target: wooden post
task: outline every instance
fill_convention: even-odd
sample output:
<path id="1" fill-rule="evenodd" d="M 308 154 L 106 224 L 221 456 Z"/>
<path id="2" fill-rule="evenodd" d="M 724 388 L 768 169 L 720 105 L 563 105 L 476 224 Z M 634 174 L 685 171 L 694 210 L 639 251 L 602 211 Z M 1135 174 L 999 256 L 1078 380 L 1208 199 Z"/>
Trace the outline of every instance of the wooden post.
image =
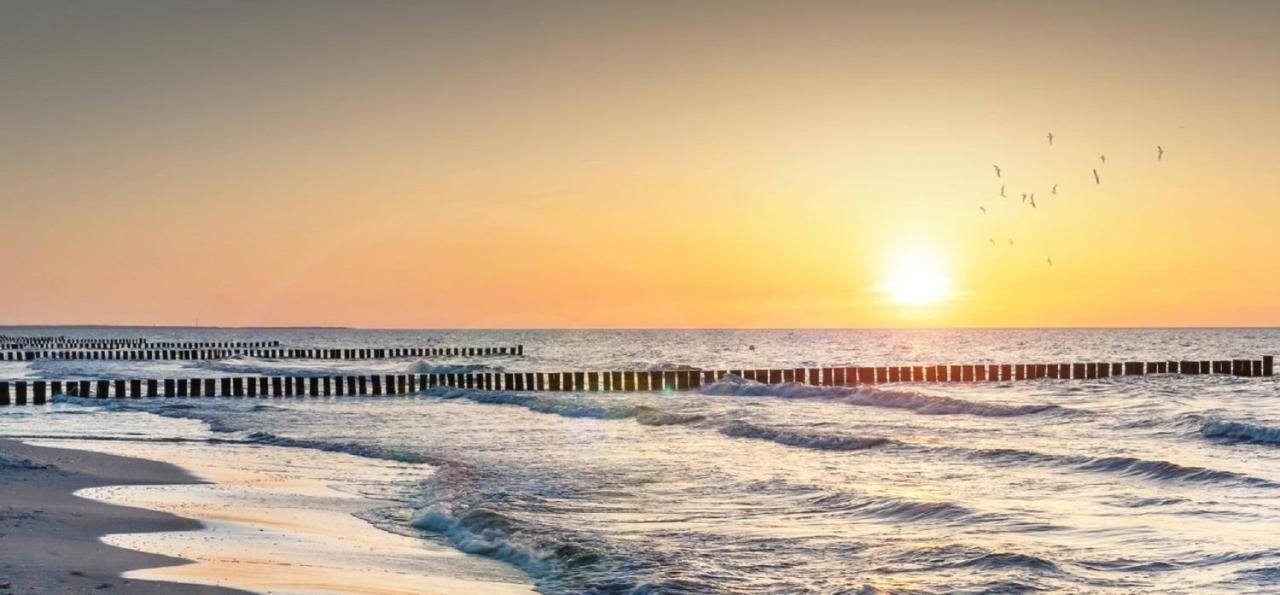
<path id="1" fill-rule="evenodd" d="M 47 400 L 47 386 L 45 381 L 38 380 L 33 382 L 33 404 L 38 405 L 46 404 Z"/>
<path id="2" fill-rule="evenodd" d="M 1273 376 L 1274 370 L 1274 356 L 1270 355 L 1265 355 L 1262 360 L 1262 376 L 1267 377 Z"/>
<path id="3" fill-rule="evenodd" d="M 975 378 L 975 370 L 973 365 L 964 365 L 962 369 L 962 381 L 967 383 L 974 382 Z"/>
<path id="4" fill-rule="evenodd" d="M 13 402 L 17 405 L 27 405 L 27 382 L 20 380 L 14 382 L 14 390 L 15 392 Z"/>

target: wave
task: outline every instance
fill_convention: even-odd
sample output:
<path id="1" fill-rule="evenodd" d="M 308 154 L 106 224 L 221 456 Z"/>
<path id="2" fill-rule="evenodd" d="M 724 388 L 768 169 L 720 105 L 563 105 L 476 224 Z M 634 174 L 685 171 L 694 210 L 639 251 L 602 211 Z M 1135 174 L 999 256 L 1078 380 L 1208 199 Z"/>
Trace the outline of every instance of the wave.
<path id="1" fill-rule="evenodd" d="M 1051 560 L 1035 555 L 1016 552 L 992 551 L 979 547 L 959 545 L 914 548 L 895 557 L 897 562 L 911 566 L 914 571 L 935 571 L 971 568 L 986 571 L 1024 570 L 1040 573 L 1054 573 L 1061 572 L 1059 566 Z"/>
<path id="2" fill-rule="evenodd" d="M 498 559 L 513 564 L 555 592 L 578 592 L 578 589 L 554 589 L 554 583 L 563 582 L 571 583 L 587 576 L 607 575 L 607 545 L 583 535 L 541 523 L 539 498 L 510 490 L 509 477 L 463 464 L 441 462 L 434 473 L 422 484 L 424 501 L 410 522 L 412 527 L 445 536 L 455 547 L 465 552 Z M 526 520 L 509 510 L 527 509 L 534 513 L 531 520 Z"/>
<path id="3" fill-rule="evenodd" d="M 730 374 L 720 381 L 702 388 L 701 394 L 727 396 L 771 396 L 802 399 L 824 399 L 854 405 L 907 410 L 926 415 L 951 415 L 964 414 L 988 417 L 1020 416 L 1052 411 L 1074 411 L 1067 408 L 1050 404 L 1016 405 L 967 401 L 950 397 L 930 395 L 908 390 L 893 390 L 868 387 L 849 388 L 839 387 L 817 387 L 795 383 L 769 385 L 742 379 Z"/>
<path id="4" fill-rule="evenodd" d="M 1218 420 L 1206 422 L 1199 431 L 1204 437 L 1226 441 L 1274 445 L 1280 445 L 1280 428 L 1240 422 Z"/>
<path id="5" fill-rule="evenodd" d="M 188 362 L 189 367 L 234 375 L 257 376 L 279 376 L 283 375 L 308 377 L 333 375 L 346 372 L 342 360 L 307 360 L 301 364 L 298 360 L 272 360 L 243 356 L 234 356 L 219 360 L 203 360 Z"/>
<path id="6" fill-rule="evenodd" d="M 647 365 L 645 370 L 650 372 L 661 371 L 684 371 L 701 370 L 702 368 L 697 367 L 684 364 L 671 363 L 665 362 L 661 362 Z"/>
<path id="7" fill-rule="evenodd" d="M 1027 465 L 1066 467 L 1074 470 L 1115 474 L 1146 479 L 1203 483 L 1240 484 L 1258 487 L 1280 487 L 1280 485 L 1271 481 L 1239 473 L 1193 466 L 1187 466 L 1163 460 L 1154 460 L 1125 456 L 1093 457 L 1078 455 L 1057 455 L 1014 449 L 982 449 L 970 450 L 951 448 L 951 450 L 961 450 L 967 458 L 992 460 Z"/>
<path id="8" fill-rule="evenodd" d="M 855 515 L 895 521 L 958 521 L 973 522 L 981 516 L 965 506 L 947 501 L 923 501 L 892 497 L 877 497 L 846 493 L 833 493 L 823 495 L 810 501 L 807 505 L 826 514 L 841 512 L 851 513 Z"/>
<path id="9" fill-rule="evenodd" d="M 889 439 L 881 437 L 871 437 L 783 430 L 750 424 L 743 422 L 732 422 L 720 428 L 720 432 L 727 436 L 739 438 L 749 438 L 770 441 L 783 445 L 820 450 L 847 451 L 863 450 L 890 443 Z"/>
<path id="10" fill-rule="evenodd" d="M 703 415 L 665 412 L 654 406 L 630 403 L 607 403 L 580 398 L 500 392 L 481 392 L 452 389 L 434 389 L 426 394 L 448 398 L 462 398 L 484 404 L 516 405 L 537 412 L 572 418 L 586 418 L 611 420 L 622 419 L 634 419 L 640 424 L 654 426 L 681 425 L 696 423 L 706 419 Z"/>
<path id="11" fill-rule="evenodd" d="M 501 372 L 506 368 L 488 366 L 481 364 L 471 364 L 443 365 L 433 364 L 424 360 L 419 360 L 409 364 L 402 373 L 409 374 L 463 374 L 493 372 Z"/>
<path id="12" fill-rule="evenodd" d="M 330 452 L 343 453 L 368 458 L 418 464 L 429 464 L 433 462 L 430 458 L 410 453 L 350 442 L 328 442 L 319 440 L 297 439 L 278 436 L 267 432 L 251 432 L 241 440 L 211 440 L 211 442 L 242 443 L 299 448 L 306 448 Z"/>

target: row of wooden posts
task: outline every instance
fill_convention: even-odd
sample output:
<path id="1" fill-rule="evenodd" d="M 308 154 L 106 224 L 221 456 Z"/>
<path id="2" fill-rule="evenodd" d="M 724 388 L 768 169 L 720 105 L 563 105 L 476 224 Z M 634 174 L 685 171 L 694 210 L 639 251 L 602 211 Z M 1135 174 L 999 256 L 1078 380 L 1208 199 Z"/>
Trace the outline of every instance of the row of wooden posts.
<path id="1" fill-rule="evenodd" d="M 221 349 L 149 349 L 77 350 L 38 350 L 0 351 L 0 361 L 32 361 L 40 359 L 71 360 L 217 360 L 237 356 L 242 356 L 266 359 L 321 359 L 344 360 L 379 359 L 413 357 L 476 356 L 502 356 L 507 355 L 524 356 L 523 344 L 509 347 L 428 347 L 406 348 L 281 348 L 259 349 L 237 348 Z"/>
<path id="2" fill-rule="evenodd" d="M 38 347 L 56 348 L 69 347 L 116 348 L 138 346 L 146 344 L 146 339 L 140 338 L 73 338 L 65 336 L 18 336 L 0 335 L 0 346 L 7 348 Z"/>
<path id="3" fill-rule="evenodd" d="M 158 349 L 248 349 L 276 347 L 281 344 L 279 340 L 265 341 L 224 341 L 170 342 L 165 341 L 153 342 L 143 338 L 119 338 L 115 339 L 93 338 L 41 337 L 18 337 L 0 336 L 0 350 L 11 350 L 37 348 L 50 350 L 73 349 L 92 349 L 103 350 L 137 348 Z"/>
<path id="4" fill-rule="evenodd" d="M 437 387 L 447 387 L 480 390 L 537 391 L 656 391 L 697 389 L 732 375 L 749 380 L 772 384 L 795 382 L 818 386 L 844 386 L 908 382 L 976 382 L 1048 379 L 1090 379 L 1124 375 L 1171 374 L 1217 374 L 1249 377 L 1273 375 L 1273 356 L 1256 360 L 1180 361 L 1104 363 L 904 366 L 774 369 L 680 370 L 625 372 L 484 372 L 335 376 L 275 376 L 174 379 L 132 379 L 53 381 L 0 381 L 0 405 L 44 404 L 52 394 L 88 398 L 227 397 L 402 395 Z"/>

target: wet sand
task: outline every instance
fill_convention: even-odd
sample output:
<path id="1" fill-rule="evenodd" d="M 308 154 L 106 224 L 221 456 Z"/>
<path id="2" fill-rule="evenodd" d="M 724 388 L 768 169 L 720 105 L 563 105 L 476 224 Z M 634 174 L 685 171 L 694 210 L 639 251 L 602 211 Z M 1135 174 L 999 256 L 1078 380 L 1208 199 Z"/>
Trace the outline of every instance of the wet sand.
<path id="1" fill-rule="evenodd" d="M 86 499 L 73 494 L 80 490 L 109 485 L 194 485 L 198 480 L 178 467 L 164 463 L 83 451 L 36 447 L 8 440 L 0 440 L 0 593 L 127 593 L 154 594 L 191 593 L 224 595 L 244 592 L 212 586 L 199 586 L 120 577 L 134 569 L 170 567 L 189 563 L 184 559 L 116 547 L 99 540 L 105 535 L 124 532 L 141 533 L 200 530 L 200 522 L 168 513 Z"/>
<path id="2" fill-rule="evenodd" d="M 129 579 L 163 580 L 275 593 L 425 593 L 447 595 L 482 593 L 509 595 L 534 593 L 530 579 L 509 565 L 424 540 L 420 536 L 392 534 L 356 516 L 396 504 L 333 487 L 380 483 L 401 479 L 419 479 L 431 470 L 418 465 L 365 459 L 345 454 L 294 448 L 226 444 L 77 440 L 39 440 L 32 443 L 166 461 L 189 471 L 204 482 L 135 484 L 83 489 L 79 495 L 106 503 L 127 504 L 198 520 L 174 532 L 158 533 L 119 529 L 104 539 L 109 544 L 143 552 L 180 556 L 195 562 L 179 567 L 154 565 L 124 574 Z"/>

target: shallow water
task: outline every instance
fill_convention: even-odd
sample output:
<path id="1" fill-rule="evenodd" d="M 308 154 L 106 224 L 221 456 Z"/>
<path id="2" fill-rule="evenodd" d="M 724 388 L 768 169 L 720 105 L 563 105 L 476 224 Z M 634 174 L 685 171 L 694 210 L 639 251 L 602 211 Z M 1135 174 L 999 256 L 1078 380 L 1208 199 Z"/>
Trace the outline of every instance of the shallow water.
<path id="1" fill-rule="evenodd" d="M 497 393 L 439 390 L 404 398 L 185 400 L 98 402 L 62 399 L 47 408 L 10 408 L 0 413 L 0 435 L 105 436 L 129 440 L 184 439 L 340 451 L 367 457 L 427 463 L 437 470 L 421 480 L 359 487 L 400 503 L 368 518 L 381 527 L 510 562 L 528 573 L 546 593 L 1013 592 L 1035 589 L 1077 592 L 1274 592 L 1280 581 L 1280 395 L 1275 379 L 1154 376 L 1096 380 L 834 389 L 730 381 L 692 393 L 641 394 Z M 1239 358 L 1274 353 L 1280 331 L 1255 329 L 848 331 L 427 331 L 111 329 L 114 334 L 165 340 L 278 340 L 297 346 L 525 345 L 526 357 L 346 362 L 271 362 L 244 358 L 219 362 L 47 362 L 0 364 L 0 376 L 58 378 L 119 375 L 176 376 L 276 373 L 404 372 L 447 367 L 551 371 L 661 368 L 680 365 L 732 367 Z M 31 334 L 105 334 L 102 330 L 42 329 Z"/>

